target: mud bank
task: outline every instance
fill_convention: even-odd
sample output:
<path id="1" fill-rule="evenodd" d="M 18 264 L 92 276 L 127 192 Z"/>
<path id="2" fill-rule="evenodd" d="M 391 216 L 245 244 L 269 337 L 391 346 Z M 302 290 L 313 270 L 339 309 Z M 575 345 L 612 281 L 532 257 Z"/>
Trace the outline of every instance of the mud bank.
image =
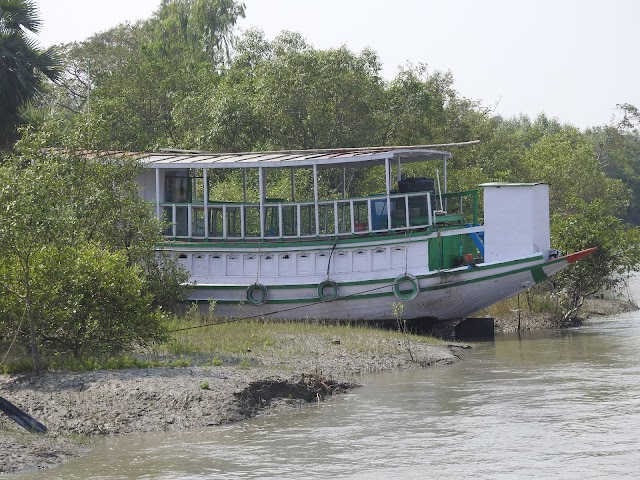
<path id="1" fill-rule="evenodd" d="M 579 317 L 566 324 L 560 324 L 551 314 L 535 313 L 528 312 L 524 310 L 519 313 L 517 310 L 507 315 L 495 318 L 495 328 L 496 332 L 514 332 L 518 330 L 518 325 L 520 325 L 520 330 L 534 330 L 564 328 L 582 325 L 586 319 L 601 316 L 610 316 L 632 311 L 635 311 L 639 309 L 638 305 L 633 301 L 621 299 L 587 299 L 580 312 Z"/>
<path id="2" fill-rule="evenodd" d="M 45 424 L 50 431 L 45 434 L 27 434 L 0 413 L 0 473 L 50 467 L 88 452 L 90 436 L 184 429 L 217 425 L 240 421 L 258 414 L 274 413 L 293 408 L 343 392 L 358 385 L 361 374 L 447 364 L 458 362 L 454 347 L 440 347 L 409 340 L 400 342 L 390 339 L 383 355 L 364 351 L 349 351 L 337 340 L 318 345 L 314 356 L 290 357 L 285 364 L 280 358 L 258 357 L 254 359 L 255 367 L 243 368 L 236 366 L 161 368 L 74 373 L 62 372 L 49 373 L 41 377 L 21 376 L 0 376 L 0 394 Z"/>

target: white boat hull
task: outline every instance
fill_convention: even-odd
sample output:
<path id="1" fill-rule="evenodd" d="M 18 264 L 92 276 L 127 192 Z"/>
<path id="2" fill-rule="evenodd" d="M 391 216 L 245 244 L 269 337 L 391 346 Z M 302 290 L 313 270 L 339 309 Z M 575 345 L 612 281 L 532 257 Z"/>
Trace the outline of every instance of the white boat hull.
<path id="1" fill-rule="evenodd" d="M 298 285 L 264 285 L 267 295 L 265 303 L 256 306 L 247 301 L 247 286 L 222 284 L 196 285 L 189 299 L 203 303 L 216 299 L 215 313 L 222 317 L 241 319 L 260 318 L 354 320 L 366 319 L 370 321 L 395 319 L 394 308 L 398 303 L 402 303 L 402 318 L 407 320 L 425 318 L 440 321 L 462 319 L 499 301 L 521 292 L 561 270 L 592 251 L 588 250 L 564 257 L 545 261 L 541 255 L 513 261 L 464 267 L 422 275 L 410 276 L 417 282 L 414 291 L 407 293 L 393 284 L 396 277 L 368 281 L 340 282 L 335 300 L 321 300 L 316 284 Z M 402 284 L 410 287 L 410 279 Z"/>

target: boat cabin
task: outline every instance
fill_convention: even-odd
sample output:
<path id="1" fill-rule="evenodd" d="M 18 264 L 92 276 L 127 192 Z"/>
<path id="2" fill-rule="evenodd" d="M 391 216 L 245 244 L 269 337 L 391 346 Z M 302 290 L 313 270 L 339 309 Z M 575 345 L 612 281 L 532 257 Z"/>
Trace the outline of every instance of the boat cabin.
<path id="1" fill-rule="evenodd" d="M 141 160 L 146 168 L 139 179 L 145 199 L 154 203 L 157 217 L 169 225 L 164 233 L 167 238 L 191 241 L 225 240 L 262 241 L 380 234 L 478 223 L 478 191 L 451 193 L 447 192 L 447 161 L 451 156 L 449 152 L 419 147 L 381 147 L 371 148 L 221 154 L 176 150 L 167 150 L 147 155 Z M 402 169 L 409 163 L 437 161 L 442 165 L 434 178 L 408 178 Z M 376 168 L 377 185 L 365 186 L 363 172 Z"/>

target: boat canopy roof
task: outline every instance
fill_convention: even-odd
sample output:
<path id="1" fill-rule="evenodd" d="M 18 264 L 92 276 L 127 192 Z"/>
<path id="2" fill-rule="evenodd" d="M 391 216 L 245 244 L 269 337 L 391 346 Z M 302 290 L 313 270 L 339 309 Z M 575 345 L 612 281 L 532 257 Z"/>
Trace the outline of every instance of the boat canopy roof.
<path id="1" fill-rule="evenodd" d="M 260 167 L 275 168 L 291 167 L 334 166 L 347 167 L 384 165 L 386 160 L 404 163 L 438 160 L 446 160 L 451 157 L 451 153 L 436 148 L 440 147 L 455 146 L 464 144 L 442 144 L 427 146 L 378 147 L 278 151 L 231 153 L 216 153 L 195 151 L 164 149 L 156 153 L 143 154 L 138 157 L 139 161 L 148 168 L 161 169 L 198 168 L 256 168 Z"/>

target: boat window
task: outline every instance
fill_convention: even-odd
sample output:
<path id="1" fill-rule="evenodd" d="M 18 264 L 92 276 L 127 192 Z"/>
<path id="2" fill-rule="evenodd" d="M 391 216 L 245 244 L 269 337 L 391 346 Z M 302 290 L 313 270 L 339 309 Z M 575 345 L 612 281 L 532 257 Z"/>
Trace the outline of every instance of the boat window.
<path id="1" fill-rule="evenodd" d="M 223 228 L 224 212 L 222 207 L 210 207 L 207 209 L 208 213 L 208 237 L 222 237 L 224 232 L 223 233 Z"/>
<path id="2" fill-rule="evenodd" d="M 250 237 L 261 237 L 260 212 L 260 206 L 244 206 L 245 211 L 244 215 L 245 221 L 245 236 Z"/>
<path id="3" fill-rule="evenodd" d="M 208 198 L 208 203 L 225 202 L 244 202 L 243 191 L 243 177 L 241 169 L 216 168 L 207 170 Z"/>
<path id="4" fill-rule="evenodd" d="M 173 215 L 173 206 L 166 206 L 162 208 L 162 222 L 166 225 L 162 235 L 169 236 L 174 236 L 173 227 L 174 220 Z"/>
<path id="5" fill-rule="evenodd" d="M 192 201 L 192 193 L 190 181 L 188 174 L 186 172 L 181 174 L 169 175 L 165 176 L 165 201 L 173 203 L 187 203 Z"/>
<path id="6" fill-rule="evenodd" d="M 204 210 L 201 206 L 200 208 L 192 208 L 192 231 L 191 235 L 195 237 L 205 237 L 205 225 Z"/>
<path id="7" fill-rule="evenodd" d="M 332 201 L 331 203 L 318 204 L 319 214 L 318 218 L 319 220 L 319 233 L 322 235 L 332 235 L 335 231 L 335 225 L 334 204 Z"/>
<path id="8" fill-rule="evenodd" d="M 300 206 L 300 231 L 302 236 L 311 236 L 316 234 L 315 209 L 315 204 L 306 204 Z"/>
<path id="9" fill-rule="evenodd" d="M 283 235 L 286 236 L 297 236 L 298 232 L 297 211 L 297 205 L 283 205 L 282 209 Z"/>
<path id="10" fill-rule="evenodd" d="M 185 237 L 189 235 L 188 212 L 188 206 L 175 206 L 175 235 L 179 237 Z"/>
<path id="11" fill-rule="evenodd" d="M 226 228 L 228 237 L 240 237 L 242 232 L 241 219 L 241 206 L 226 206 L 226 219 L 227 223 Z"/>

